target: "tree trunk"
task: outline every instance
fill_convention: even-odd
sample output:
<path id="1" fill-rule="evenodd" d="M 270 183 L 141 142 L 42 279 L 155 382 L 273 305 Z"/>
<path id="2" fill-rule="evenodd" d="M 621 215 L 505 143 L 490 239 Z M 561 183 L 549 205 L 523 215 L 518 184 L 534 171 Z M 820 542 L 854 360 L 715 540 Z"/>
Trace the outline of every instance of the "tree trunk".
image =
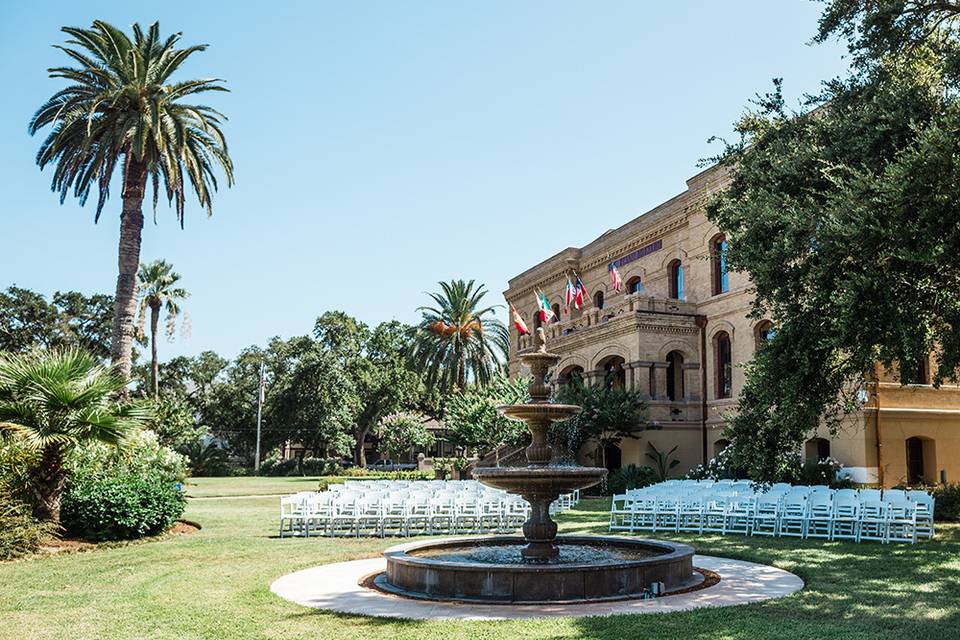
<path id="1" fill-rule="evenodd" d="M 134 159 L 128 151 L 126 156 L 124 169 L 123 206 L 121 217 L 118 263 L 119 270 L 116 287 L 111 345 L 111 360 L 116 372 L 125 379 L 130 379 L 132 367 L 132 349 L 134 334 L 134 318 L 136 310 L 136 278 L 140 260 L 141 236 L 143 225 L 142 205 L 146 182 L 146 164 Z"/>
<path id="2" fill-rule="evenodd" d="M 157 344 L 157 332 L 160 309 L 159 301 L 152 301 L 150 305 L 151 315 L 150 321 L 151 329 L 151 386 L 155 401 L 158 397 L 159 392 L 158 385 L 158 367 Z"/>
<path id="3" fill-rule="evenodd" d="M 355 432 L 356 438 L 354 455 L 357 466 L 362 468 L 366 468 L 366 460 L 364 447 L 367 430 L 362 429 Z"/>
<path id="4" fill-rule="evenodd" d="M 461 352 L 458 356 L 458 362 L 457 383 L 460 390 L 464 391 L 466 387 L 465 355 Z"/>
<path id="5" fill-rule="evenodd" d="M 49 444 L 42 451 L 40 463 L 30 474 L 31 488 L 34 498 L 34 517 L 43 521 L 49 521 L 59 525 L 61 499 L 67 475 L 67 471 L 64 465 L 64 454 L 59 444 Z"/>

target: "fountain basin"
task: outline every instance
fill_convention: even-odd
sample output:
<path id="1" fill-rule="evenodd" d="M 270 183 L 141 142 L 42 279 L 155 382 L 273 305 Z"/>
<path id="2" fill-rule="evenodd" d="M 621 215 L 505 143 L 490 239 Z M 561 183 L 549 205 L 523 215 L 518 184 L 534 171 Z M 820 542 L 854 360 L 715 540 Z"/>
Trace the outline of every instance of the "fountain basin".
<path id="1" fill-rule="evenodd" d="M 375 579 L 376 586 L 385 591 L 408 597 L 433 600 L 493 603 L 552 603 L 614 600 L 640 597 L 653 582 L 663 582 L 668 592 L 696 586 L 703 577 L 693 569 L 694 549 L 687 545 L 662 541 L 610 536 L 560 536 L 555 541 L 561 553 L 548 563 L 515 563 L 504 556 L 515 555 L 513 549 L 527 542 L 520 536 L 489 536 L 426 541 L 395 546 L 385 551 L 387 571 Z"/>
<path id="2" fill-rule="evenodd" d="M 551 466 L 501 467 L 477 467 L 472 472 L 473 477 L 483 484 L 517 494 L 552 494 L 554 499 L 560 494 L 592 486 L 600 482 L 608 471 L 604 468 L 575 466 Z"/>

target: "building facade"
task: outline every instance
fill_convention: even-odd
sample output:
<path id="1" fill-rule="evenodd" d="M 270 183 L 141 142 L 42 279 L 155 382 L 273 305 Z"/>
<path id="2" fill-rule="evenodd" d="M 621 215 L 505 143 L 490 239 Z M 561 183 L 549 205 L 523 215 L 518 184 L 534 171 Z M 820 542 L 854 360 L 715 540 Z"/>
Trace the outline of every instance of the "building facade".
<path id="1" fill-rule="evenodd" d="M 664 452 L 676 447 L 677 475 L 707 461 L 729 444 L 724 435 L 724 414 L 735 409 L 737 394 L 744 384 L 742 366 L 775 328 L 769 320 L 750 318 L 751 300 L 747 275 L 727 270 L 724 257 L 727 239 L 705 216 L 705 204 L 727 183 L 724 168 L 712 167 L 689 179 L 686 191 L 582 247 L 566 249 L 511 279 L 504 295 L 532 329 L 540 325 L 536 292 L 544 292 L 558 318 L 544 325 L 550 351 L 563 356 L 550 377 L 554 385 L 563 385 L 577 375 L 587 384 L 616 384 L 641 392 L 647 402 L 647 420 L 654 429 L 642 432 L 640 439 L 625 439 L 618 448 L 604 452 L 608 467 L 649 464 L 649 442 Z M 863 411 L 848 417 L 840 434 L 817 433 L 804 445 L 807 458 L 835 457 L 855 481 L 888 485 L 960 478 L 960 387 L 946 386 L 936 389 L 929 385 L 929 367 L 925 367 L 916 385 L 903 386 L 884 374 L 870 386 Z M 578 273 L 588 293 L 580 310 L 565 311 L 565 287 Z M 511 325 L 510 373 L 520 373 L 516 352 L 531 345 L 531 336 L 520 336 Z M 623 281 L 620 293 L 612 288 L 611 266 L 616 268 Z M 579 455 L 600 459 L 589 443 Z"/>

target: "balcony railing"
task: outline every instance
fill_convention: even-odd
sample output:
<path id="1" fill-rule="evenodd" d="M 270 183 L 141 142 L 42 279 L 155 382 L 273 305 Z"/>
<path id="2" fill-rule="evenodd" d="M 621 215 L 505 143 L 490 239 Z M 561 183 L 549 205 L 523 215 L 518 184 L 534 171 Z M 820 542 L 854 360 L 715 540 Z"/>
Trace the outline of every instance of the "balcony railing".
<path id="1" fill-rule="evenodd" d="M 696 304 L 673 299 L 637 294 L 622 295 L 607 302 L 602 310 L 591 306 L 579 312 L 572 310 L 572 314 L 580 314 L 575 317 L 550 323 L 544 327 L 545 333 L 548 341 L 555 341 L 580 332 L 594 330 L 622 317 L 634 317 L 639 313 L 661 313 L 687 315 L 695 315 L 697 308 Z M 533 346 L 533 335 L 521 336 L 518 344 L 520 350 Z"/>

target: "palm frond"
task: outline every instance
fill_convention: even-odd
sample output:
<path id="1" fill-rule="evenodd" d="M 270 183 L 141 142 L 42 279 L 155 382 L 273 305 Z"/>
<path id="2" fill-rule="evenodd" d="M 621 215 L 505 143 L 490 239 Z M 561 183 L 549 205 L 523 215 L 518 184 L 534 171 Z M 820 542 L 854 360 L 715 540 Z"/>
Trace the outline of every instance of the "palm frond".
<path id="1" fill-rule="evenodd" d="M 212 214 L 212 195 L 218 188 L 216 175 L 219 170 L 226 174 L 228 186 L 233 184 L 233 167 L 221 126 L 226 117 L 206 105 L 188 105 L 178 102 L 184 97 L 214 91 L 226 91 L 222 80 L 210 78 L 170 82 L 170 78 L 191 54 L 207 49 L 205 44 L 176 49 L 179 32 L 161 42 L 158 23 L 151 24 L 146 31 L 139 25 L 132 25 L 133 39 L 107 22 L 95 21 L 90 28 L 63 27 L 62 31 L 70 36 L 65 45 L 56 45 L 78 66 L 49 68 L 49 77 L 67 79 L 71 84 L 44 102 L 29 121 L 28 130 L 32 136 L 49 125 L 50 129 L 35 158 L 41 169 L 54 164 L 51 188 L 64 201 L 71 192 L 83 206 L 94 187 L 98 192 L 95 220 L 99 218 L 108 197 L 112 173 L 124 157 L 146 164 L 147 178 L 154 186 L 154 205 L 156 209 L 161 182 L 169 205 L 175 209 L 178 221 L 183 226 L 188 189 L 192 191 L 202 207 Z"/>

